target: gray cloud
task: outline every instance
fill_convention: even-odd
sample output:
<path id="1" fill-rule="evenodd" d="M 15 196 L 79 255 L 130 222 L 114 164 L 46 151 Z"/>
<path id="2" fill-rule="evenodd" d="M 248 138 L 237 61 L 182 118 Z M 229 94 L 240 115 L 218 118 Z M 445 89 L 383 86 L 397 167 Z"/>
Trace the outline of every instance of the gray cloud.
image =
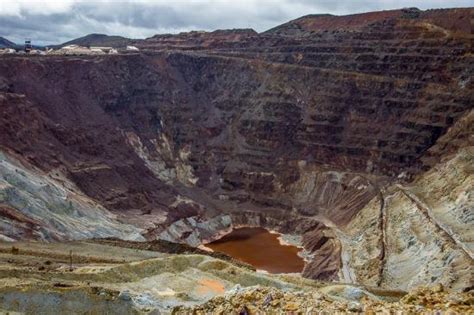
<path id="1" fill-rule="evenodd" d="M 91 33 L 101 33 L 136 38 L 145 38 L 160 33 L 173 33 L 192 30 L 210 30 L 230 28 L 252 28 L 260 32 L 304 15 L 319 13 L 346 14 L 417 6 L 421 9 L 449 7 L 469 7 L 474 5 L 474 0 L 420 0 L 416 1 L 400 0 L 359 1 L 349 0 L 238 0 L 202 0 L 186 1 L 182 0 L 168 1 L 160 0 L 150 1 L 88 1 L 72 0 L 54 1 L 14 0 L 0 3 L 0 35 L 20 44 L 26 38 L 30 38 L 37 44 L 50 44 L 59 43 Z"/>

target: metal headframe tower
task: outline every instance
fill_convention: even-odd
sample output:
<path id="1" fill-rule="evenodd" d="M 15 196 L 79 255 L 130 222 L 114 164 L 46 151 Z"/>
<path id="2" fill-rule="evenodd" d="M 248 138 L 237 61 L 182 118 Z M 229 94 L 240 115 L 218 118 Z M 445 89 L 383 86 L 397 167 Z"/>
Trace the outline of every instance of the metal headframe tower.
<path id="1" fill-rule="evenodd" d="M 32 49 L 31 39 L 27 38 L 26 40 L 25 38 L 25 44 L 24 49 L 26 53 L 29 53 Z"/>

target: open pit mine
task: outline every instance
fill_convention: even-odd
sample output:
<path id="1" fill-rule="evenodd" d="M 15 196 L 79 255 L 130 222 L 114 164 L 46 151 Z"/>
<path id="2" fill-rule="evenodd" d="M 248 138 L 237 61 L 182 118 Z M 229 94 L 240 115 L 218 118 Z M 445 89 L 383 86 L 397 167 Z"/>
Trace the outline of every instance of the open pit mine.
<path id="1" fill-rule="evenodd" d="M 414 8 L 343 16 L 308 15 L 258 34 L 252 28 L 160 35 L 141 40 L 93 34 L 47 52 L 35 54 L 10 52 L 0 55 L 0 314 L 271 314 L 363 313 L 367 314 L 420 313 L 474 314 L 473 276 L 474 232 L 474 103 L 473 8 L 422 10 Z M 110 46 L 110 54 L 92 46 Z"/>

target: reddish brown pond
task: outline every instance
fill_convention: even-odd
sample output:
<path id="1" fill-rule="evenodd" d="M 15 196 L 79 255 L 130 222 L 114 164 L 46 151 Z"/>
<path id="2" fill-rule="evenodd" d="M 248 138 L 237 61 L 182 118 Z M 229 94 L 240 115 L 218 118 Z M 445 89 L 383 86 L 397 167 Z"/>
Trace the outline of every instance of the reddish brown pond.
<path id="1" fill-rule="evenodd" d="M 265 229 L 261 228 L 240 228 L 234 230 L 220 239 L 212 243 L 205 245 L 213 250 L 225 253 L 237 259 L 250 264 L 258 269 L 267 271 L 271 273 L 289 273 L 302 272 L 304 265 L 304 260 L 296 254 L 301 250 L 294 246 L 281 245 L 278 239 L 278 235 L 271 233 Z"/>

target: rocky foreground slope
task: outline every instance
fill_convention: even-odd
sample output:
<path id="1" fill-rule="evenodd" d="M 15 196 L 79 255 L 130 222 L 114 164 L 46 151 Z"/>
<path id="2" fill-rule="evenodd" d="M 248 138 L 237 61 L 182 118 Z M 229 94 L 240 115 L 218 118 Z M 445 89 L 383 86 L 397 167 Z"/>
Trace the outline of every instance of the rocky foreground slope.
<path id="1" fill-rule="evenodd" d="M 473 296 L 469 293 L 448 292 L 440 285 L 430 288 L 421 288 L 409 294 L 399 291 L 382 290 L 378 288 L 344 284 L 328 284 L 302 278 L 296 275 L 272 275 L 257 273 L 247 267 L 203 255 L 187 253 L 174 246 L 168 247 L 164 244 L 123 242 L 109 240 L 98 244 L 93 242 L 71 242 L 50 244 L 29 242 L 17 242 L 13 248 L 10 244 L 0 244 L 0 313 L 21 314 L 242 314 L 283 313 L 314 314 L 315 312 L 385 314 L 396 311 L 431 314 L 435 312 L 466 314 L 472 311 Z M 168 253 L 156 252 L 157 248 Z"/>
<path id="2" fill-rule="evenodd" d="M 422 284 L 439 283 L 460 291 L 472 287 L 473 245 L 473 96 L 472 8 L 420 11 L 412 8 L 339 17 L 325 15 L 306 16 L 260 34 L 248 29 L 161 35 L 144 40 L 126 42 L 141 48 L 140 53 L 97 56 L 0 56 L 0 237 L 4 240 L 63 240 L 105 237 L 139 240 L 164 239 L 196 246 L 209 241 L 235 226 L 262 226 L 297 236 L 312 258 L 303 271 L 304 277 L 407 290 Z"/>

